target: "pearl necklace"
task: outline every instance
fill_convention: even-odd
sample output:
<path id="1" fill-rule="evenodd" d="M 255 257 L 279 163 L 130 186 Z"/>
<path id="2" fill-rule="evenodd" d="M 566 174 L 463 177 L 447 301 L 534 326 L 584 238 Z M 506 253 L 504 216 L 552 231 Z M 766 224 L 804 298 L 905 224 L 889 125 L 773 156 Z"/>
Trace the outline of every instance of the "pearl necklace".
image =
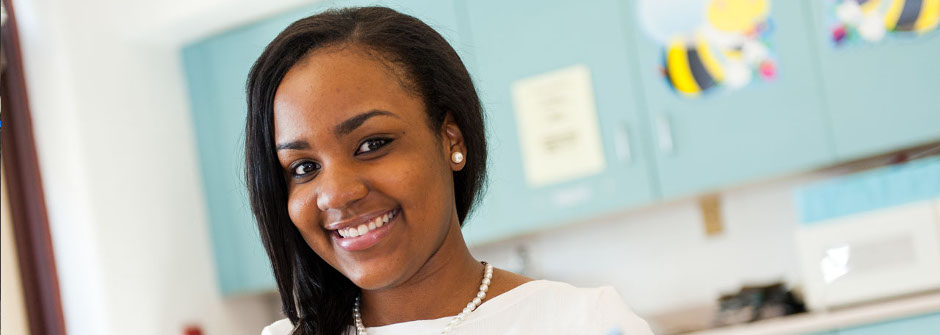
<path id="1" fill-rule="evenodd" d="M 450 321 L 450 323 L 442 330 L 441 334 L 449 334 L 456 325 L 465 319 L 467 315 L 476 309 L 482 302 L 486 295 L 492 276 L 493 266 L 486 262 L 482 262 L 485 267 L 484 276 L 479 291 L 472 301 L 466 305 L 464 309 Z M 354 320 L 358 335 L 367 335 L 366 329 L 362 321 L 360 311 L 360 297 L 356 297 L 356 300 L 353 309 Z"/>

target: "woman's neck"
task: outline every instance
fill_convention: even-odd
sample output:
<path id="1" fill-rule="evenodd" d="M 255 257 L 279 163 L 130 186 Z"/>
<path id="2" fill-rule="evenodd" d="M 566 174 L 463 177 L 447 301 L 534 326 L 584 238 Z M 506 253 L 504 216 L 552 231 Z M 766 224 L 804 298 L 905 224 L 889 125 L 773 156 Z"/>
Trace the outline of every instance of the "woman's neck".
<path id="1" fill-rule="evenodd" d="M 478 293 L 484 270 L 483 265 L 472 257 L 463 239 L 459 225 L 453 224 L 441 246 L 413 276 L 401 284 L 393 287 L 376 290 L 363 290 L 361 313 L 365 326 L 372 327 L 417 320 L 434 319 L 458 314 Z"/>

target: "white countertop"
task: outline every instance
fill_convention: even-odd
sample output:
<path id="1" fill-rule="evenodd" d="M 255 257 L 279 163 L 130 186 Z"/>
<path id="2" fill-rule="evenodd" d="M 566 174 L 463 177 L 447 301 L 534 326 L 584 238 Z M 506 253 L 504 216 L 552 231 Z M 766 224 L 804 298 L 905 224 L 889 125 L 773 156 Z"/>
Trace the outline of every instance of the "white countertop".
<path id="1" fill-rule="evenodd" d="M 737 325 L 694 332 L 688 335 L 712 335 L 779 334 L 804 334 L 836 330 L 842 328 L 893 320 L 911 316 L 940 312 L 940 292 L 936 292 L 909 297 L 844 308 L 827 312 L 812 312 L 765 320 L 752 323 Z"/>

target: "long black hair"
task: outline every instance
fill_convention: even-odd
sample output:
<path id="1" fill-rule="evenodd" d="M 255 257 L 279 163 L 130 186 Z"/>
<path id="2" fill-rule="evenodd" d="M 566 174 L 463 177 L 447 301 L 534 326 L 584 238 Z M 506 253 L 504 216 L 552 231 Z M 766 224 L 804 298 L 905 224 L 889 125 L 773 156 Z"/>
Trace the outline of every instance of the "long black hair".
<path id="1" fill-rule="evenodd" d="M 479 197 L 484 183 L 487 155 L 482 107 L 470 76 L 459 56 L 440 34 L 416 18 L 382 7 L 362 7 L 329 10 L 294 22 L 276 37 L 267 47 L 251 68 L 246 87 L 248 110 L 246 124 L 245 175 L 252 211 L 257 221 L 262 241 L 270 260 L 281 298 L 283 312 L 303 335 L 341 335 L 352 322 L 351 310 L 359 290 L 353 283 L 319 257 L 306 243 L 290 219 L 287 209 L 287 182 L 275 152 L 273 105 L 276 90 L 287 71 L 313 51 L 324 47 L 345 44 L 359 45 L 382 55 L 382 59 L 397 69 L 405 86 L 423 99 L 428 117 L 428 124 L 438 135 L 447 114 L 451 115 L 463 134 L 468 158 L 463 169 L 453 174 L 456 206 L 461 225 Z"/>

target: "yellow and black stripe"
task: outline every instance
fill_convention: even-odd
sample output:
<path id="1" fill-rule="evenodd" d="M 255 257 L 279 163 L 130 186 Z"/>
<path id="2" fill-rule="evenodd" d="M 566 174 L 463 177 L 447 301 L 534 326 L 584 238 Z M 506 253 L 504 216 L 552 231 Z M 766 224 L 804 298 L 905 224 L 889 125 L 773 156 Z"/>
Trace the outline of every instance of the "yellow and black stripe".
<path id="1" fill-rule="evenodd" d="M 666 77 L 671 86 L 680 93 L 687 96 L 695 96 L 719 84 L 723 79 L 724 74 L 721 66 L 703 38 L 697 38 L 694 44 L 678 39 L 673 41 L 665 50 L 665 67 Z"/>
<path id="2" fill-rule="evenodd" d="M 885 16 L 885 24 L 887 29 L 891 31 L 900 31 L 922 33 L 936 29 L 940 20 L 940 0 L 893 0 L 891 3 Z"/>
<path id="3" fill-rule="evenodd" d="M 857 2 L 861 9 L 863 13 L 868 14 L 873 12 L 878 9 L 879 6 L 881 1 L 879 0 L 859 0 L 855 1 Z"/>

